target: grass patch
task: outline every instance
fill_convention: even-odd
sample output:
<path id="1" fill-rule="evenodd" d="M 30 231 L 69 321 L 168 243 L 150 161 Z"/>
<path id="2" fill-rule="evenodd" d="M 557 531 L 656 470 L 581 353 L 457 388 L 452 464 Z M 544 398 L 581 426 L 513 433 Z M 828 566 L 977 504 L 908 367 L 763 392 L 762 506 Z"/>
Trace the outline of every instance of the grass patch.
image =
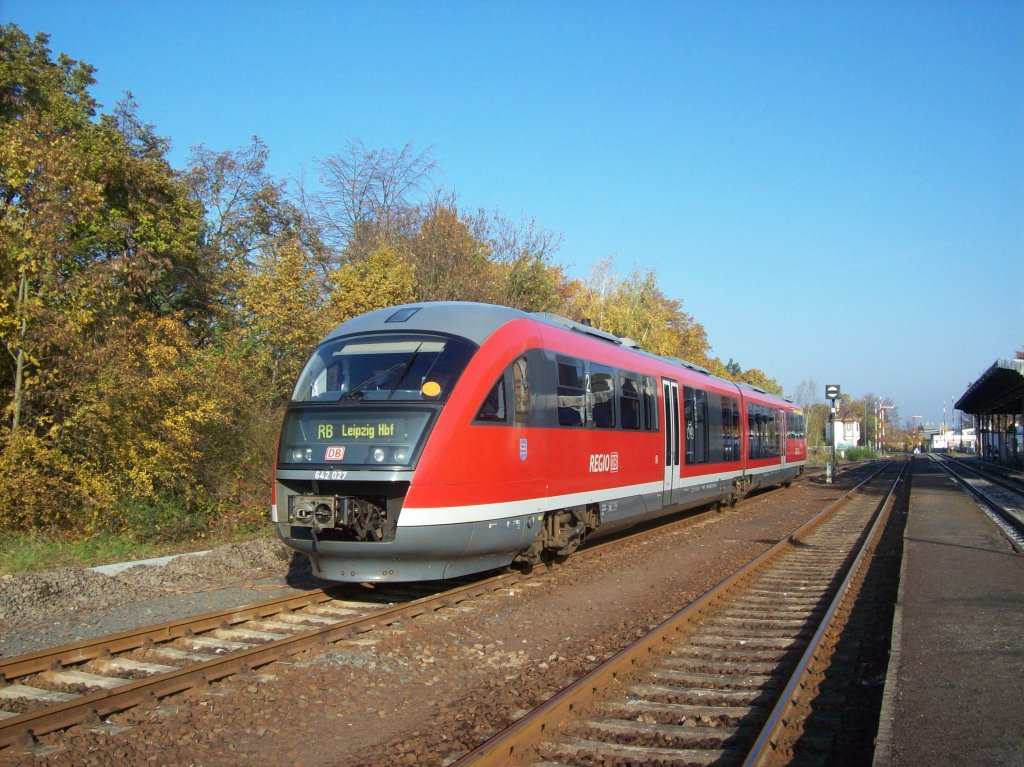
<path id="1" fill-rule="evenodd" d="M 261 538 L 271 534 L 268 525 L 258 527 L 241 527 L 234 530 L 224 530 L 203 537 L 173 541 L 141 542 L 129 534 L 101 533 L 79 540 L 74 540 L 44 532 L 0 534 L 0 574 L 38 571 L 62 567 L 86 567 L 207 549 L 228 543 Z"/>
<path id="2" fill-rule="evenodd" d="M 203 550 L 234 542 L 272 537 L 273 533 L 264 508 L 231 508 L 231 514 L 213 509 L 190 510 L 182 502 L 129 499 L 109 514 L 110 527 L 97 529 L 88 534 L 61 528 L 0 532 L 0 574 L 39 571 L 61 567 L 86 567 Z"/>
<path id="3" fill-rule="evenodd" d="M 43 570 L 58 567 L 80 567 L 158 555 L 153 552 L 155 547 L 131 541 L 124 537 L 111 534 L 101 534 L 77 541 L 49 535 L 44 532 L 11 533 L 0 536 L 0 571 L 5 573 Z"/>
<path id="4" fill-rule="evenodd" d="M 848 461 L 853 461 L 874 460 L 880 457 L 876 451 L 869 448 L 860 447 L 856 447 L 845 450 L 845 459 Z"/>

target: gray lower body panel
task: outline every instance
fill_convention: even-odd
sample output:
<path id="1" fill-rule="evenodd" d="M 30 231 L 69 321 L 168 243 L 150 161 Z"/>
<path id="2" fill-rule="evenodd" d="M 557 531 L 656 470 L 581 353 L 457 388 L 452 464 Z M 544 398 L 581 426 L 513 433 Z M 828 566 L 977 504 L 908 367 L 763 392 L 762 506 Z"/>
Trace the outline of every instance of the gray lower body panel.
<path id="1" fill-rule="evenodd" d="M 528 547 L 540 530 L 534 515 L 460 524 L 407 527 L 397 528 L 394 542 L 363 542 L 318 540 L 309 528 L 300 528 L 285 524 L 276 524 L 277 533 L 284 543 L 310 557 L 314 575 L 328 580 L 350 582 L 369 582 L 439 580 L 509 565 L 517 553 Z"/>

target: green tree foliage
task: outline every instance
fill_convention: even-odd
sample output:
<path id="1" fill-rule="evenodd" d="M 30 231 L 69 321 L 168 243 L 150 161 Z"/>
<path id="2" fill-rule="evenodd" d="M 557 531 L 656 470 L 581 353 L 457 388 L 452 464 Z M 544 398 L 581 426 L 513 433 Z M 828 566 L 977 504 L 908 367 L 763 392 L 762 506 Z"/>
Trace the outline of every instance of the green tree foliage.
<path id="1" fill-rule="evenodd" d="M 52 114 L 64 127 L 80 126 L 83 119 L 95 115 L 96 104 L 87 90 L 95 81 L 93 67 L 62 54 L 53 62 L 48 46 L 49 36 L 40 32 L 32 39 L 14 24 L 0 26 L 0 120 L 7 125 L 27 116 L 31 112 Z"/>
<path id="2" fill-rule="evenodd" d="M 259 138 L 254 136 L 250 145 L 237 151 L 214 152 L 203 145 L 193 148 L 185 178 L 192 196 L 205 210 L 205 223 L 199 260 L 199 269 L 213 302 L 210 321 L 218 326 L 246 320 L 245 315 L 236 311 L 240 301 L 238 293 L 259 260 L 273 257 L 267 251 L 278 247 L 282 240 L 292 238 L 300 241 L 311 263 L 316 265 L 322 275 L 327 272 L 325 250 L 315 235 L 308 230 L 306 218 L 298 206 L 289 200 L 285 185 L 274 180 L 265 169 L 270 151 Z"/>
<path id="3" fill-rule="evenodd" d="M 102 203 L 101 188 L 88 175 L 94 164 L 78 150 L 78 137 L 89 128 L 95 104 L 86 92 L 92 81 L 92 68 L 63 56 L 56 62 L 51 62 L 45 34 L 32 40 L 14 25 L 0 27 L 0 182 L 0 335 L 11 364 L 3 367 L 4 407 L 12 433 L 19 429 L 28 410 L 27 399 L 53 369 L 45 364 L 52 340 L 40 330 L 48 314 L 64 300 L 66 305 L 75 299 L 63 287 L 81 271 L 66 241 L 69 233 L 90 228 L 92 216 Z"/>
<path id="4" fill-rule="evenodd" d="M 259 348 L 273 387 L 282 394 L 287 392 L 306 359 L 329 328 L 329 318 L 324 308 L 326 299 L 323 282 L 309 260 L 298 239 L 290 238 L 262 251 L 245 278 L 239 292 L 242 308 L 246 313 L 250 336 Z"/>
<path id="5" fill-rule="evenodd" d="M 382 243 L 364 259 L 349 262 L 331 274 L 332 289 L 327 306 L 328 325 L 336 325 L 366 312 L 383 307 L 410 303 L 417 300 L 415 273 L 414 267 L 391 245 Z"/>
<path id="6" fill-rule="evenodd" d="M 149 497 L 157 490 L 145 481 L 144 445 L 161 446 L 161 471 L 179 471 L 196 452 L 182 441 L 168 438 L 150 401 L 153 377 L 147 374 L 128 381 L 145 344 L 134 343 L 154 321 L 179 328 L 179 337 L 208 312 L 208 296 L 196 270 L 203 211 L 165 160 L 166 143 L 141 121 L 130 98 L 99 119 L 88 93 L 92 69 L 64 56 L 52 63 L 44 35 L 30 41 L 18 28 L 3 26 L 2 121 L 0 128 L 0 300 L 3 309 L 0 334 L 5 350 L 3 401 L 4 411 L 0 520 L 10 514 L 16 523 L 82 529 L 91 527 L 90 510 L 95 513 L 131 487 Z M 125 431 L 118 421 L 136 414 L 154 421 L 151 431 Z M 166 472 L 156 480 L 163 494 L 176 495 L 183 485 L 167 482 Z M 126 444 L 138 453 L 134 462 L 118 452 Z M 116 373 L 120 377 L 110 392 L 103 385 Z M 111 411 L 112 391 L 120 408 Z M 100 429 L 98 414 L 108 426 Z"/>

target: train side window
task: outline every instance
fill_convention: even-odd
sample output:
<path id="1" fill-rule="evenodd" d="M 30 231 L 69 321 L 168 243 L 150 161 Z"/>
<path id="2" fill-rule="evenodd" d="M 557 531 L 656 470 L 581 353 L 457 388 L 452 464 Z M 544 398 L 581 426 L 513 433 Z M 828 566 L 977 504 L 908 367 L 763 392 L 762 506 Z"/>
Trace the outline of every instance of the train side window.
<path id="1" fill-rule="evenodd" d="M 784 451 L 781 446 L 780 439 L 782 435 L 779 426 L 781 411 L 773 409 L 769 411 L 768 420 L 768 446 L 770 456 L 775 457 L 779 456 Z"/>
<path id="2" fill-rule="evenodd" d="M 597 428 L 615 428 L 615 398 L 614 375 L 610 369 L 597 365 L 591 365 L 591 372 L 588 380 L 589 386 L 588 396 L 591 406 L 592 421 Z"/>
<path id="3" fill-rule="evenodd" d="M 520 424 L 527 423 L 530 415 L 530 397 L 528 373 L 528 362 L 526 356 L 520 356 L 512 365 L 512 374 L 515 416 L 515 423 Z"/>
<path id="4" fill-rule="evenodd" d="M 779 431 L 779 419 L 780 411 L 762 405 L 748 404 L 748 413 L 749 442 L 748 453 L 750 458 L 767 458 L 776 457 L 780 454 Z"/>
<path id="5" fill-rule="evenodd" d="M 620 422 L 623 429 L 636 430 L 641 428 L 640 391 L 639 376 L 631 373 L 621 373 L 620 378 L 619 400 L 620 406 Z"/>
<path id="6" fill-rule="evenodd" d="M 804 415 L 792 412 L 787 414 L 788 436 L 791 439 L 804 439 Z"/>
<path id="7" fill-rule="evenodd" d="M 724 442 L 722 437 L 724 429 L 722 417 L 722 396 L 715 392 L 707 392 L 705 396 L 704 413 L 706 420 L 705 462 L 718 463 L 724 461 Z"/>
<path id="8" fill-rule="evenodd" d="M 722 448 L 724 461 L 740 461 L 739 449 L 740 429 L 740 416 L 738 400 L 728 397 L 722 397 Z"/>
<path id="9" fill-rule="evenodd" d="M 505 388 L 505 377 L 503 373 L 498 379 L 486 397 L 480 408 L 476 417 L 478 421 L 507 423 Z"/>
<path id="10" fill-rule="evenodd" d="M 658 431 L 660 428 L 658 417 L 657 402 L 657 395 L 652 377 L 644 376 L 643 381 L 642 401 L 643 411 L 643 420 L 644 428 L 649 431 Z"/>
<path id="11" fill-rule="evenodd" d="M 749 458 L 754 459 L 761 457 L 761 437 L 760 433 L 761 421 L 756 405 L 750 404 L 748 407 L 748 454 Z"/>
<path id="12" fill-rule="evenodd" d="M 695 424 L 693 394 L 694 390 L 690 387 L 684 387 L 684 405 L 683 409 L 684 413 L 684 459 L 686 464 L 690 464 L 694 463 L 694 452 Z"/>
<path id="13" fill-rule="evenodd" d="M 559 358 L 557 364 L 558 373 L 557 398 L 558 421 L 561 426 L 584 426 L 586 422 L 586 392 L 584 372 L 582 361 Z"/>
<path id="14" fill-rule="evenodd" d="M 707 393 L 702 390 L 684 386 L 685 461 L 686 464 L 703 463 L 708 462 L 708 441 L 709 435 L 707 411 Z"/>

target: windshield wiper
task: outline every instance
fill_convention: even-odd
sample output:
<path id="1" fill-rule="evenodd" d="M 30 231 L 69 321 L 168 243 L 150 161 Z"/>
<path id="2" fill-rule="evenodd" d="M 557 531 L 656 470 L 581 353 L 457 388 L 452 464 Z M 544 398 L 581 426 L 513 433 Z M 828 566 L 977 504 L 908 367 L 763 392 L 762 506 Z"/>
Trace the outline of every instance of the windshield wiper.
<path id="1" fill-rule="evenodd" d="M 380 379 L 386 381 L 390 375 L 396 371 L 400 371 L 394 378 L 395 383 L 389 387 L 389 393 L 394 391 L 419 354 L 420 344 L 407 360 L 396 364 L 379 373 L 375 374 L 351 389 L 342 396 L 342 400 L 351 399 L 362 400 L 365 395 L 363 390 Z"/>

